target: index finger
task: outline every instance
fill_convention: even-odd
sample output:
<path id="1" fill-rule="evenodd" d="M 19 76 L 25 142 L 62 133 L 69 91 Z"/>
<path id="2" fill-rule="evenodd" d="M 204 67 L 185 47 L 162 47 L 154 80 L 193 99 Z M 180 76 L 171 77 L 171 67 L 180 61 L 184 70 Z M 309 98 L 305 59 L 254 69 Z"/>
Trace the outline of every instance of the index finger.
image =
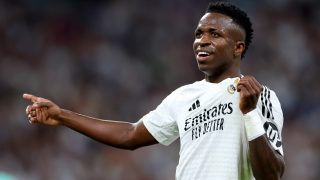
<path id="1" fill-rule="evenodd" d="M 263 87 L 258 81 L 259 80 L 256 80 L 253 76 L 252 80 L 253 78 L 253 81 L 259 89 L 259 91 L 262 91 Z"/>
<path id="2" fill-rule="evenodd" d="M 23 94 L 23 98 L 27 100 L 29 100 L 34 103 L 37 102 L 38 97 L 35 96 L 30 94 Z"/>

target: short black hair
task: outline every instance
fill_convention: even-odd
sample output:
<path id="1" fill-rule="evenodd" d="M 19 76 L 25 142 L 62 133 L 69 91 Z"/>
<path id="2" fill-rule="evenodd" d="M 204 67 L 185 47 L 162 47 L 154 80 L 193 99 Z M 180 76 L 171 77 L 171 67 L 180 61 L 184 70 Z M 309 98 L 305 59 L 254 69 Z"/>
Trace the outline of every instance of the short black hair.
<path id="1" fill-rule="evenodd" d="M 223 14 L 228 16 L 233 19 L 234 22 L 238 25 L 244 29 L 245 33 L 245 48 L 241 56 L 241 58 L 243 58 L 251 42 L 253 37 L 253 33 L 252 24 L 249 17 L 248 17 L 247 13 L 242 10 L 234 5 L 228 2 L 225 2 L 220 1 L 216 2 L 210 2 L 206 11 L 206 13 L 210 13 L 215 12 Z"/>

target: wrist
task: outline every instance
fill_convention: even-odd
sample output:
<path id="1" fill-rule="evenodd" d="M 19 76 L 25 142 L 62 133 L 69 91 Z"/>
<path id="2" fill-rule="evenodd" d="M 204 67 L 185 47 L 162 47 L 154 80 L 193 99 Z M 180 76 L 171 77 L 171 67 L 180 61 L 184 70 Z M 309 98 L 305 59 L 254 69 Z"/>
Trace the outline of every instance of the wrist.
<path id="1" fill-rule="evenodd" d="M 264 134 L 265 132 L 262 122 L 257 109 L 255 109 L 243 115 L 243 118 L 246 132 L 247 138 L 250 142 L 251 141 Z"/>
<path id="2" fill-rule="evenodd" d="M 60 125 L 64 125 L 66 119 L 68 119 L 68 117 L 70 113 L 71 112 L 65 109 L 60 109 L 60 113 L 58 114 L 56 118 Z"/>
<path id="3" fill-rule="evenodd" d="M 256 106 L 249 108 L 245 108 L 241 109 L 241 111 L 244 115 L 249 113 L 250 112 L 254 111 L 256 108 Z"/>

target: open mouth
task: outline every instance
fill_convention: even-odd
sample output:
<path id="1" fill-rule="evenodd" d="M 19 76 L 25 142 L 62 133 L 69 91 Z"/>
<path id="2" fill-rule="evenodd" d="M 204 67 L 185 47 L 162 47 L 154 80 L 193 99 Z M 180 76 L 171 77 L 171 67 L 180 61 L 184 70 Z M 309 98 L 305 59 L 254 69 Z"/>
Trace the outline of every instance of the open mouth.
<path id="1" fill-rule="evenodd" d="M 198 51 L 197 56 L 204 57 L 209 56 L 209 53 L 205 52 L 199 52 Z"/>
<path id="2" fill-rule="evenodd" d="M 210 55 L 208 52 L 200 51 L 198 53 L 197 51 L 196 59 L 200 62 L 206 61 Z"/>

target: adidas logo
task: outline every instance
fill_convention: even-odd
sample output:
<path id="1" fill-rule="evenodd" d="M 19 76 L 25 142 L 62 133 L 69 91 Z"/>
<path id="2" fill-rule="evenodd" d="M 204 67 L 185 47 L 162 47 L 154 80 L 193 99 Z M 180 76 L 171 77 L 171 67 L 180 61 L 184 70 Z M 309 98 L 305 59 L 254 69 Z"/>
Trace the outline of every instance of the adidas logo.
<path id="1" fill-rule="evenodd" d="M 195 100 L 197 101 L 192 104 L 192 105 L 189 109 L 189 111 L 195 110 L 196 108 L 200 107 L 200 101 L 199 100 Z"/>

